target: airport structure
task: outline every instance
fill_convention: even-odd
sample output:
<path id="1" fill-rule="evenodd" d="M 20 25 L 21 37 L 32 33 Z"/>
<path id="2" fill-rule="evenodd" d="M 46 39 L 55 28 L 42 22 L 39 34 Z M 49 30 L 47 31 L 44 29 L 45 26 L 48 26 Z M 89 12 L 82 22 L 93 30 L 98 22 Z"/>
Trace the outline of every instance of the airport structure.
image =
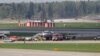
<path id="1" fill-rule="evenodd" d="M 27 27 L 40 27 L 49 28 L 53 28 L 55 25 L 56 24 L 52 22 L 42 21 L 36 21 L 32 20 L 34 21 L 28 21 L 23 23 L 19 22 L 18 25 L 20 27 L 24 27 L 22 26 Z"/>

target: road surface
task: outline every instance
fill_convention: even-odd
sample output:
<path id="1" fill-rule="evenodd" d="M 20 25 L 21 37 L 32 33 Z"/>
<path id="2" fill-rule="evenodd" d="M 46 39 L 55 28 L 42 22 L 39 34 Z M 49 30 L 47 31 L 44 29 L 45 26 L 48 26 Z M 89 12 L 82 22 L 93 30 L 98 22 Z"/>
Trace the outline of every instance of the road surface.
<path id="1" fill-rule="evenodd" d="M 100 43 L 100 40 L 67 40 L 65 41 L 25 41 L 25 43 Z M 24 43 L 24 41 L 14 41 L 16 42 L 11 42 L 14 43 Z"/>
<path id="2" fill-rule="evenodd" d="M 25 43 L 100 43 L 100 40 L 67 40 L 65 41 L 25 41 Z M 0 44 L 5 43 L 24 43 L 24 41 L 20 41 L 10 42 L 5 42 L 2 40 L 0 40 Z"/>
<path id="3" fill-rule="evenodd" d="M 36 33 L 40 33 L 40 32 L 48 30 L 61 33 L 93 33 L 100 34 L 100 29 L 66 29 L 54 28 L 33 28 L 35 29 L 31 28 L 32 29 L 28 28 L 30 29 L 0 29 L 0 31 L 4 31 L 15 32 L 25 32 Z"/>
<path id="4" fill-rule="evenodd" d="M 0 56 L 100 56 L 100 53 L 93 53 L 79 52 L 64 52 L 52 51 L 48 51 L 34 50 L 30 50 L 16 49 L 0 49 Z"/>

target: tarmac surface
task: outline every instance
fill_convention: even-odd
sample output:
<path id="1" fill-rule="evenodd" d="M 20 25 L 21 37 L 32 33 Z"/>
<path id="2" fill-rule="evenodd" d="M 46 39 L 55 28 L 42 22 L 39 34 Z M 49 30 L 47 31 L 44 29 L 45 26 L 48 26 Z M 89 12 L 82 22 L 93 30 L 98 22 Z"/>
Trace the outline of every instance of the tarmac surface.
<path id="1" fill-rule="evenodd" d="M 86 52 L 70 52 L 68 51 L 69 52 L 55 51 L 51 51 L 37 50 L 33 50 L 29 49 L 31 50 L 27 49 L 0 49 L 0 56 L 100 56 L 100 53 L 96 53 Z M 26 43 L 100 43 L 100 40 L 95 41 L 93 40 L 88 40 L 82 41 L 83 40 L 74 41 L 76 40 L 72 41 L 26 41 Z M 17 41 L 15 42 L 10 42 L 13 43 L 25 43 L 22 41 Z M 2 41 L 1 43 L 3 43 Z"/>
<path id="2" fill-rule="evenodd" d="M 25 41 L 20 41 L 10 42 L 6 42 L 2 40 L 0 40 L 0 44 L 5 43 L 100 43 L 100 40 L 72 40 L 60 41 L 27 41 L 23 42 Z"/>
<path id="3" fill-rule="evenodd" d="M 22 32 L 26 33 L 24 32 L 33 33 L 39 33 L 47 30 L 56 32 L 61 33 L 91 33 L 100 34 L 100 29 L 68 29 L 56 28 L 36 28 L 32 29 L 34 28 L 25 29 L 21 28 L 23 29 L 0 29 L 1 33 L 2 31 L 15 32 Z"/>
<path id="4" fill-rule="evenodd" d="M 66 52 L 52 51 L 48 51 L 34 50 L 30 50 L 16 49 L 0 49 L 0 56 L 100 56 L 100 53 L 94 53 L 80 52 Z"/>
<path id="5" fill-rule="evenodd" d="M 24 41 L 26 42 L 22 41 L 17 41 L 11 43 L 100 43 L 100 40 L 67 40 L 65 41 Z"/>

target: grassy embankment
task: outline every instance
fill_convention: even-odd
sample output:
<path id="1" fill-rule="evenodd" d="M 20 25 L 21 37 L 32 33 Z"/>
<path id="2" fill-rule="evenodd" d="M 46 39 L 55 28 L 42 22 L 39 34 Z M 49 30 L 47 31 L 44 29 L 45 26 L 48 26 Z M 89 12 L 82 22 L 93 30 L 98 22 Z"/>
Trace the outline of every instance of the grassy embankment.
<path id="1" fill-rule="evenodd" d="M 100 29 L 100 23 L 56 23 L 55 26 L 55 28 L 61 28 L 74 29 Z M 24 27 L 19 27 L 17 23 L 11 23 L 5 24 L 7 23 L 3 23 L 1 24 L 0 25 L 0 29 L 18 29 L 23 28 L 27 29 L 27 27 L 26 27 L 22 26 Z M 32 28 L 33 28 L 33 27 L 32 26 Z"/>
<path id="2" fill-rule="evenodd" d="M 45 50 L 58 51 L 72 51 L 85 52 L 100 52 L 100 44 L 95 44 L 97 43 L 93 44 L 92 43 L 90 44 L 86 43 L 82 44 L 76 43 L 78 44 L 73 43 L 75 44 L 69 43 L 65 44 L 63 43 L 59 44 L 49 43 L 35 43 L 33 44 L 0 44 L 0 48 L 4 48 L 17 49 L 27 49 L 40 50 Z"/>
<path id="3" fill-rule="evenodd" d="M 57 23 L 55 24 L 57 28 L 61 28 L 74 29 L 100 29 L 100 23 Z M 64 26 L 64 24 L 65 24 L 65 25 Z"/>

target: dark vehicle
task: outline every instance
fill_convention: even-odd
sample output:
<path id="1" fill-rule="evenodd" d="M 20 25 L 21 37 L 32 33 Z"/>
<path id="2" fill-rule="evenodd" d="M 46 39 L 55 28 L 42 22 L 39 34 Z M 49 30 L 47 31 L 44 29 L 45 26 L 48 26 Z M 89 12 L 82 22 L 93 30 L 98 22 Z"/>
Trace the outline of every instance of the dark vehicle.
<path id="1" fill-rule="evenodd" d="M 52 34 L 55 32 L 51 31 L 44 31 L 40 33 L 37 33 L 37 34 L 33 36 L 33 40 L 52 40 Z"/>
<path id="2" fill-rule="evenodd" d="M 59 40 L 63 40 L 63 35 L 59 33 L 56 33 L 52 34 L 52 40 L 55 41 Z"/>
<path id="3" fill-rule="evenodd" d="M 63 40 L 63 35 L 59 33 L 56 33 L 52 31 L 44 31 L 41 33 L 39 33 L 34 36 L 33 37 L 34 40 L 54 40 L 52 41 L 57 40 Z"/>

